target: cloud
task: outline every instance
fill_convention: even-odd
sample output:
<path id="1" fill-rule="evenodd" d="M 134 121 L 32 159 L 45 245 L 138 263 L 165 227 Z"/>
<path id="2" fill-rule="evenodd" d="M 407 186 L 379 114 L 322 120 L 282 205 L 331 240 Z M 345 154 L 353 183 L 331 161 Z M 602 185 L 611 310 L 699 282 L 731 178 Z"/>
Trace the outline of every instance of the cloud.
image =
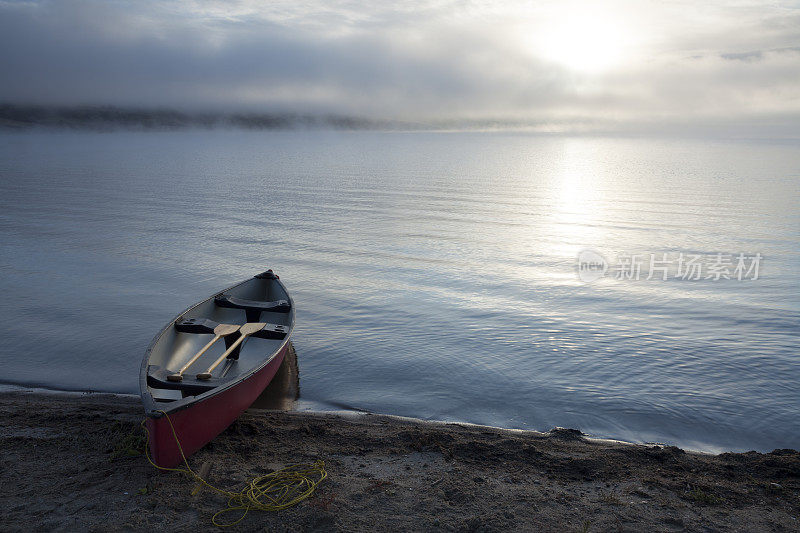
<path id="1" fill-rule="evenodd" d="M 721 58 L 729 60 L 744 61 L 755 61 L 763 59 L 763 51 L 751 51 L 749 52 L 727 53 L 721 53 L 720 56 Z"/>
<path id="2" fill-rule="evenodd" d="M 166 107 L 189 111 L 337 113 L 375 118 L 433 122 L 525 122 L 544 129 L 615 129 L 658 128 L 658 124 L 715 123 L 739 124 L 780 122 L 781 132 L 799 124 L 800 94 L 796 74 L 800 69 L 800 13 L 790 4 L 765 7 L 756 3 L 722 4 L 613 3 L 594 13 L 595 4 L 568 3 L 536 4 L 421 0 L 378 7 L 346 1 L 313 2 L 103 1 L 62 1 L 0 2 L 0 72 L 0 103 Z M 603 71 L 580 71 L 559 60 L 559 50 L 548 50 L 544 37 L 577 17 L 610 25 L 598 36 L 619 35 L 620 60 Z M 591 50 L 591 40 L 576 51 Z"/>
<path id="3" fill-rule="evenodd" d="M 729 60 L 750 62 L 751 61 L 759 61 L 763 59 L 766 54 L 800 54 L 800 47 L 785 47 L 765 51 L 761 50 L 742 52 L 732 52 L 718 54 L 721 58 Z"/>

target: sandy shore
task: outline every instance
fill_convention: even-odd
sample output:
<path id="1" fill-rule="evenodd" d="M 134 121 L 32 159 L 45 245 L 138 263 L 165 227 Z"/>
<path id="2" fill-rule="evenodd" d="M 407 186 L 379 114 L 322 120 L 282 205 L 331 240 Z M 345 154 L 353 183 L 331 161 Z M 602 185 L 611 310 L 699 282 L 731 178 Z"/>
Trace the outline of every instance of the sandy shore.
<path id="1" fill-rule="evenodd" d="M 800 531 L 800 453 L 788 450 L 712 456 L 688 453 L 676 448 L 638 446 L 588 440 L 573 430 L 555 430 L 546 434 L 457 425 L 431 424 L 375 415 L 341 416 L 322 414 L 251 411 L 189 461 L 195 466 L 210 464 L 209 482 L 236 489 L 247 479 L 291 463 L 324 460 L 329 476 L 310 500 L 278 513 L 252 513 L 234 530 L 307 531 L 431 530 L 435 531 Z M 0 396 L 0 531 L 60 530 L 73 531 L 195 531 L 211 529 L 211 516 L 226 505 L 224 499 L 206 489 L 192 496 L 195 483 L 180 473 L 159 473 L 140 455 L 119 455 L 121 441 L 141 422 L 142 412 L 137 400 L 104 395 L 73 396 L 5 393 Z"/>

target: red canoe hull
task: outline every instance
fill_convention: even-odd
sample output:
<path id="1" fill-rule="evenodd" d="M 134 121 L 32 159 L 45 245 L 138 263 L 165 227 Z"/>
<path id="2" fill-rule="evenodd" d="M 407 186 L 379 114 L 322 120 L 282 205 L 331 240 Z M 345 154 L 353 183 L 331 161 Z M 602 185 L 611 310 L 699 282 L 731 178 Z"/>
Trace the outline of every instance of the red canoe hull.
<path id="1" fill-rule="evenodd" d="M 272 380 L 286 355 L 289 344 L 285 344 L 273 359 L 260 370 L 228 389 L 168 415 L 175 432 L 174 436 L 167 418 L 163 416 L 156 418 L 148 417 L 147 424 L 151 457 L 158 466 L 169 468 L 176 466 L 184 462 L 175 438 L 176 434 L 184 455 L 188 457 L 208 443 L 237 419 L 258 397 Z"/>

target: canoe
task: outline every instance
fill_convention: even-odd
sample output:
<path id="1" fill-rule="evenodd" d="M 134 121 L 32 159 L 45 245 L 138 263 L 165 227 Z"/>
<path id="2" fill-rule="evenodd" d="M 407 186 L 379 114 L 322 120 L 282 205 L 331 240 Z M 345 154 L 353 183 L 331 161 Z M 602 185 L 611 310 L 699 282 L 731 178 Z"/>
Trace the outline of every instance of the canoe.
<path id="1" fill-rule="evenodd" d="M 294 304 L 284 285 L 273 271 L 269 270 L 217 293 L 183 311 L 157 334 L 147 349 L 140 371 L 140 390 L 146 417 L 151 457 L 156 464 L 163 467 L 174 467 L 182 462 L 181 450 L 186 457 L 197 451 L 224 430 L 254 402 L 274 377 L 286 354 L 295 319 Z"/>

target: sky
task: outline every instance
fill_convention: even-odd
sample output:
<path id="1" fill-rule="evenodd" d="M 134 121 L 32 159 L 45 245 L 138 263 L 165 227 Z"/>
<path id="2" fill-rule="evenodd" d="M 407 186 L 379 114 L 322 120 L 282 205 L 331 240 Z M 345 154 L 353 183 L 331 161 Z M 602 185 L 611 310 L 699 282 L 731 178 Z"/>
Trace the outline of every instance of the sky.
<path id="1" fill-rule="evenodd" d="M 800 2 L 595 1 L 575 2 L 411 0 L 402 2 L 300 1 L 104 0 L 0 1 L 0 103 L 156 107 L 195 111 L 332 113 L 378 119 L 444 124 L 520 123 L 542 131 L 730 130 L 757 135 L 800 136 Z"/>

